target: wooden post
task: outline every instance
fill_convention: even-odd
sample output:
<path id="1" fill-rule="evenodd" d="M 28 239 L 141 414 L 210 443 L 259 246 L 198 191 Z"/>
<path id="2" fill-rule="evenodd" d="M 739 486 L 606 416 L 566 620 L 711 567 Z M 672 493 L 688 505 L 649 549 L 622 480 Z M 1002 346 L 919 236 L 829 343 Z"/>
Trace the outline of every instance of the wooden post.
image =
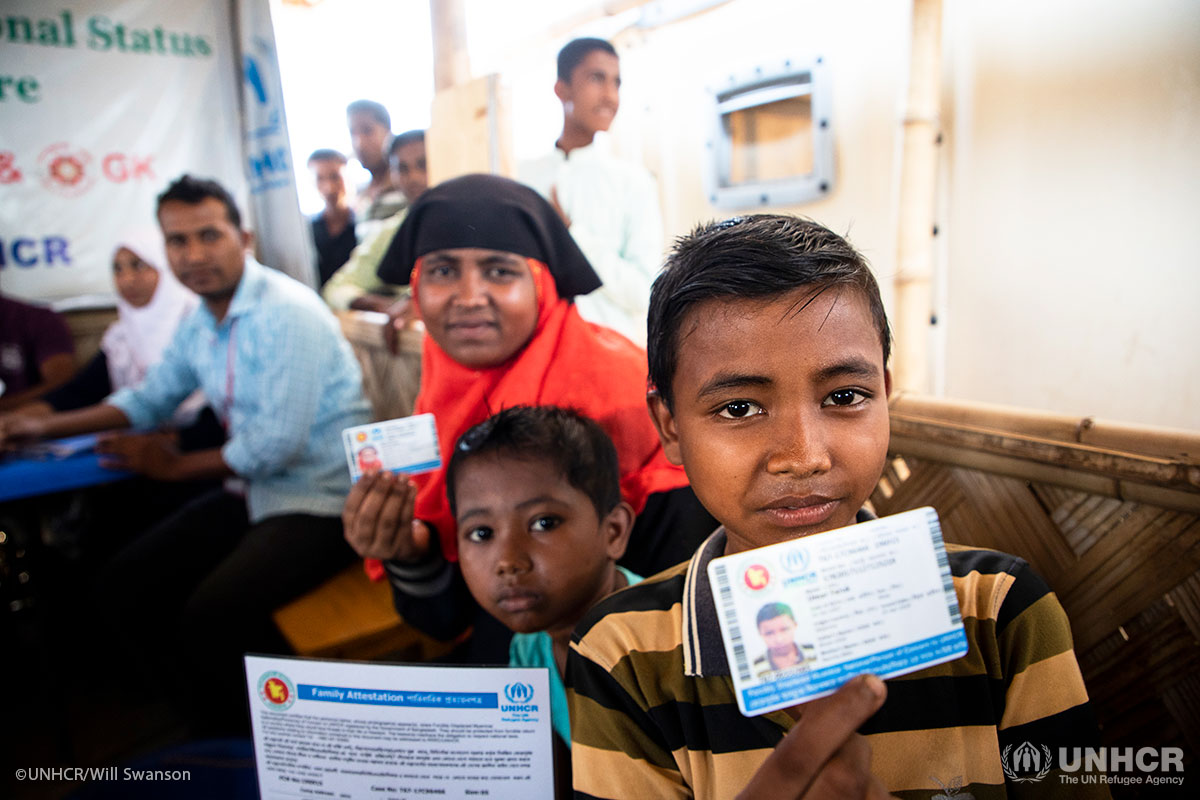
<path id="1" fill-rule="evenodd" d="M 430 0 L 431 22 L 433 47 L 435 91 L 439 92 L 467 82 L 471 78 L 465 28 L 465 16 L 463 0 Z"/>
<path id="2" fill-rule="evenodd" d="M 430 0 L 434 63 L 435 95 L 431 111 L 431 120 L 426 139 L 428 168 L 431 185 L 468 173 L 491 173 L 511 176 L 514 171 L 512 156 L 508 93 L 503 89 L 498 73 L 472 79 L 466 42 L 463 0 Z"/>
<path id="3" fill-rule="evenodd" d="M 940 84 L 942 0 L 914 0 L 909 84 L 902 136 L 903 142 L 895 287 L 895 315 L 896 353 L 894 365 L 895 388 L 925 393 L 931 391 L 930 346 L 930 329 L 933 306 L 934 215 L 940 129 Z"/>

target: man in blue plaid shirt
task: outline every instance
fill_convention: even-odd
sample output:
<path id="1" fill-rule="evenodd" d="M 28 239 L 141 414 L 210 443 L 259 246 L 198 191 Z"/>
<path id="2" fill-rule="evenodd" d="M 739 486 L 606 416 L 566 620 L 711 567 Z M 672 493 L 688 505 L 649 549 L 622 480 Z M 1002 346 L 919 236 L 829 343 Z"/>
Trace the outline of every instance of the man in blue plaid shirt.
<path id="1" fill-rule="evenodd" d="M 0 442 L 121 428 L 148 431 L 167 421 L 182 400 L 200 388 L 224 425 L 227 439 L 220 448 L 182 453 L 162 434 L 122 434 L 100 440 L 106 464 L 165 481 L 225 478 L 225 486 L 190 503 L 134 541 L 97 575 L 96 601 L 120 627 L 137 662 L 158 669 L 183 666 L 195 678 L 186 689 L 188 708 L 205 734 L 245 728 L 241 656 L 245 651 L 288 652 L 287 646 L 271 621 L 271 611 L 337 572 L 356 557 L 343 538 L 340 511 L 350 484 L 339 431 L 369 421 L 359 367 L 336 319 L 312 290 L 248 256 L 253 236 L 241 229 L 241 217 L 231 196 L 220 184 L 184 175 L 158 197 L 158 215 L 172 272 L 204 301 L 180 326 L 162 358 L 140 385 L 119 391 L 96 406 L 46 417 L 0 420 Z"/>

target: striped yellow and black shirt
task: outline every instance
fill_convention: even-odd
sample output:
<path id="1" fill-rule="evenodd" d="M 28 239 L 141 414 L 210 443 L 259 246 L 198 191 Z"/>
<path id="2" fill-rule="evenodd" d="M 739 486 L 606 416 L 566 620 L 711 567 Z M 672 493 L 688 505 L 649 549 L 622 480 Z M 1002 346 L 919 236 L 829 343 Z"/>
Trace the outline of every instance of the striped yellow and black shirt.
<path id="1" fill-rule="evenodd" d="M 746 718 L 739 712 L 707 576 L 707 563 L 724 552 L 725 532 L 719 528 L 690 560 L 602 601 L 578 626 L 568 657 L 568 676 L 575 794 L 580 798 L 731 798 L 740 791 L 794 722 L 784 711 Z M 949 561 L 969 644 L 966 657 L 889 680 L 887 702 L 861 729 L 872 747 L 872 770 L 893 793 L 903 798 L 928 798 L 938 794 L 987 798 L 1056 796 L 1073 797 L 1110 796 L 1106 785 L 1063 784 L 1056 768 L 1039 780 L 1007 780 L 1003 755 L 1026 742 L 1057 755 L 1060 747 L 1095 746 L 1096 729 L 1073 650 L 1068 620 L 1055 596 L 1021 558 L 993 551 L 948 545 Z"/>

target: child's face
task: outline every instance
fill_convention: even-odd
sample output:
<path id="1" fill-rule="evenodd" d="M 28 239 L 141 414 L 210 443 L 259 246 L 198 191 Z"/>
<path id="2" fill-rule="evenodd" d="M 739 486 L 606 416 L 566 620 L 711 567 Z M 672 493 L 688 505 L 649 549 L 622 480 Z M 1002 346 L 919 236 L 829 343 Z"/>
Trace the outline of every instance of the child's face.
<path id="1" fill-rule="evenodd" d="M 530 339 L 536 327 L 538 316 L 538 305 L 533 275 L 523 257 L 507 252 L 476 248 L 455 248 L 431 252 L 423 257 L 417 300 L 420 312 L 429 334 L 448 355 L 462 365 L 473 368 L 498 366 L 516 354 Z"/>
<path id="2" fill-rule="evenodd" d="M 673 413 L 657 396 L 650 399 L 650 408 L 670 461 L 683 466 L 700 501 L 728 530 L 727 554 L 850 525 L 882 474 L 889 438 L 887 400 L 891 378 L 884 365 L 881 343 L 865 300 L 854 289 L 828 289 L 803 310 L 795 312 L 814 293 L 811 287 L 802 287 L 773 301 L 724 299 L 706 301 L 687 313 L 679 330 Z"/>
<path id="3" fill-rule="evenodd" d="M 624 502 L 601 520 L 588 496 L 574 487 L 550 463 L 488 454 L 465 461 L 456 478 L 458 542 L 460 565 L 470 591 L 483 608 L 515 632 L 571 629 L 588 609 L 611 590 L 615 560 L 624 553 L 633 513 Z"/>
<path id="4" fill-rule="evenodd" d="M 797 626 L 791 618 L 786 615 L 782 615 L 759 623 L 759 631 L 769 652 L 775 655 L 791 654 L 794 643 L 794 632 Z"/>

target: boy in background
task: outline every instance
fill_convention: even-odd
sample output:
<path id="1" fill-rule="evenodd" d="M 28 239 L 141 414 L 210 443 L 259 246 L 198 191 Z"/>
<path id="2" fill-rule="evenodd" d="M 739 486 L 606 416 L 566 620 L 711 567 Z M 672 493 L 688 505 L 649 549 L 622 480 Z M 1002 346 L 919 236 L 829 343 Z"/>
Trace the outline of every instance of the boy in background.
<path id="1" fill-rule="evenodd" d="M 355 156 L 370 175 L 369 182 L 358 188 L 353 206 L 356 219 L 356 236 L 359 241 L 363 241 L 378 228 L 380 222 L 390 217 L 406 205 L 404 196 L 393 182 L 389 171 L 388 148 L 392 139 L 390 115 L 385 107 L 376 101 L 361 99 L 347 105 L 347 123 Z"/>
<path id="2" fill-rule="evenodd" d="M 615 158 L 597 135 L 609 131 L 619 107 L 620 64 L 615 47 L 601 38 L 575 38 L 558 53 L 554 91 L 563 108 L 563 128 L 552 150 L 541 157 L 518 165 L 517 178 L 550 200 L 604 285 L 598 289 L 575 299 L 580 313 L 587 320 L 613 328 L 640 345 L 644 344 L 646 312 L 650 286 L 660 265 L 663 251 L 661 218 L 656 180 L 641 165 Z"/>
<path id="3" fill-rule="evenodd" d="M 832 696 L 796 708 L 747 718 L 738 711 L 706 569 L 711 559 L 849 525 L 870 517 L 862 508 L 881 475 L 887 455 L 890 333 L 877 286 L 864 259 L 846 241 L 813 221 L 763 214 L 711 224 L 680 241 L 653 289 L 649 315 L 650 409 L 669 460 L 683 466 L 701 502 L 722 524 L 690 560 L 602 603 L 581 621 L 572 643 L 568 669 L 575 787 L 578 797 L 683 796 L 711 797 L 930 796 L 953 784 L 976 797 L 1059 794 L 1108 796 L 1105 787 L 1063 786 L 1055 770 L 1038 783 L 1006 781 L 1003 751 L 1027 741 L 1052 749 L 1094 741 L 1095 730 L 1063 610 L 1042 580 L 1020 558 L 986 550 L 948 545 L 950 565 L 970 647 L 967 656 L 883 683 L 873 676 L 857 677 Z"/>
<path id="4" fill-rule="evenodd" d="M 317 188 L 325 203 L 325 208 L 309 219 L 317 260 L 318 291 L 347 260 L 357 244 L 354 213 L 348 202 L 343 171 L 347 163 L 347 158 L 337 150 L 319 148 L 310 155 L 307 163 L 315 178 Z"/>
<path id="5" fill-rule="evenodd" d="M 337 270 L 321 290 L 323 298 L 336 311 L 350 309 L 388 313 L 389 323 L 385 330 L 385 338 L 392 353 L 398 352 L 397 322 L 402 328 L 412 315 L 408 287 L 387 284 L 377 276 L 378 266 L 405 217 L 408 207 L 429 187 L 424 130 L 410 130 L 395 136 L 389 147 L 389 167 L 393 185 L 399 187 L 406 200 L 406 204 L 387 219 L 349 255 L 343 266 Z"/>

